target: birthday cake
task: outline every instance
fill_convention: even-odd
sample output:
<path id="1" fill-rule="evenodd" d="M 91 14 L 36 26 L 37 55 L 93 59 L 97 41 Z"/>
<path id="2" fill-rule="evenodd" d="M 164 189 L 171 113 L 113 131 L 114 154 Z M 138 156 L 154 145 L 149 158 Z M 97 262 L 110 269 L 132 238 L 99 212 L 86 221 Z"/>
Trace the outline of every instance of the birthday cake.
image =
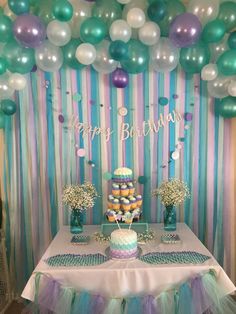
<path id="1" fill-rule="evenodd" d="M 116 229 L 118 230 L 114 230 L 111 234 L 110 245 L 110 254 L 111 258 L 121 259 L 125 259 L 132 258 L 136 257 L 138 252 L 137 245 L 137 234 L 134 230 L 126 229 Z"/>
<path id="2" fill-rule="evenodd" d="M 141 209 L 142 201 L 142 195 L 135 195 L 135 189 L 133 181 L 133 173 L 131 169 L 123 167 L 114 170 L 112 189 L 112 194 L 108 195 L 108 208 L 106 212 L 106 216 L 109 222 L 114 222 L 115 218 L 113 217 L 116 216 L 116 219 L 120 222 L 130 223 L 133 221 L 137 221 L 140 219 L 142 211 Z"/>

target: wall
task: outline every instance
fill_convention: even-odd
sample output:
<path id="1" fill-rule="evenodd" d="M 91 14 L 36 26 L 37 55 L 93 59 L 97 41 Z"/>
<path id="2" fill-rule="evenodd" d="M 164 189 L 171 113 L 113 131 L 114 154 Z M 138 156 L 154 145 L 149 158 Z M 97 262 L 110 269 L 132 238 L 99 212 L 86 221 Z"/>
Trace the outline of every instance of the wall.
<path id="1" fill-rule="evenodd" d="M 111 183 L 105 179 L 104 174 L 111 173 L 119 166 L 126 166 L 133 169 L 135 180 L 145 180 L 144 184 L 136 183 L 137 191 L 143 194 L 145 216 L 149 222 L 161 221 L 162 207 L 159 199 L 151 198 L 151 190 L 168 178 L 176 177 L 185 181 L 190 188 L 191 196 L 178 210 L 178 220 L 186 222 L 216 257 L 234 280 L 235 273 L 235 210 L 232 206 L 234 200 L 233 161 L 234 147 L 231 132 L 235 132 L 232 121 L 215 116 L 213 100 L 207 97 L 205 82 L 201 82 L 198 76 L 191 77 L 178 70 L 165 74 L 152 72 L 131 76 L 129 86 L 123 90 L 112 87 L 109 77 L 88 69 L 77 72 L 62 69 L 60 73 L 48 74 L 39 71 L 28 76 L 28 88 L 16 95 L 18 110 L 14 117 L 8 117 L 4 134 L 4 170 L 1 179 L 1 188 L 6 215 L 5 224 L 9 260 L 13 282 L 20 291 L 40 257 L 61 225 L 67 222 L 67 213 L 61 202 L 63 185 L 91 180 L 96 186 L 101 196 L 93 210 L 87 212 L 86 223 L 101 224 Z M 120 141 L 121 122 L 138 127 L 147 120 L 158 122 L 162 114 L 165 120 L 173 110 L 181 114 L 182 120 L 174 122 L 166 122 L 157 133 L 151 132 L 145 136 L 135 137 Z M 90 134 L 83 134 L 70 127 L 72 114 L 82 123 L 105 128 L 110 127 L 114 132 L 107 142 L 105 134 L 95 135 L 93 141 Z M 181 144 L 179 159 L 174 160 L 170 158 L 177 144 Z M 166 106 L 158 104 L 159 97 L 167 97 L 169 102 Z M 122 117 L 118 111 L 121 106 L 126 106 L 128 114 Z M 84 147 L 85 157 L 77 157 L 77 150 Z M 192 121 L 185 121 L 186 113 L 192 113 Z M 96 166 L 92 168 L 88 161 L 92 161 Z"/>

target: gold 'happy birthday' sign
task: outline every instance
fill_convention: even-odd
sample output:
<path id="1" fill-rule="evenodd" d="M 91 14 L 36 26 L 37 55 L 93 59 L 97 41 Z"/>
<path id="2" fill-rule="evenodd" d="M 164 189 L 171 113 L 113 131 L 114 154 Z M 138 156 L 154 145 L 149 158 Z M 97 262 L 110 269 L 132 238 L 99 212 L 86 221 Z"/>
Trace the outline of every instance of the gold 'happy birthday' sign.
<path id="1" fill-rule="evenodd" d="M 159 132 L 160 128 L 164 127 L 170 123 L 174 123 L 178 122 L 182 120 L 181 114 L 174 110 L 166 115 L 160 114 L 158 121 L 151 120 L 143 121 L 140 126 L 129 125 L 131 124 L 122 122 L 120 126 L 119 137 L 121 141 L 127 140 L 129 138 L 146 136 L 152 132 L 157 133 Z M 78 116 L 72 115 L 72 116 L 69 122 L 69 129 L 73 129 L 80 134 L 82 134 L 83 138 L 88 135 L 90 135 L 92 140 L 97 136 L 101 135 L 101 134 L 105 135 L 106 143 L 111 139 L 111 135 L 115 132 L 110 127 L 104 128 L 97 126 L 92 126 L 91 124 L 80 122 Z"/>

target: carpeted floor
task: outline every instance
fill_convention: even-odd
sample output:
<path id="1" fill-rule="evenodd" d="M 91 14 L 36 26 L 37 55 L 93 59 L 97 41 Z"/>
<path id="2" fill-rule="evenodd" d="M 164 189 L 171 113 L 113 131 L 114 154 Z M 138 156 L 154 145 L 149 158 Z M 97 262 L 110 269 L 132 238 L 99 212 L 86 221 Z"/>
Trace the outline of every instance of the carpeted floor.
<path id="1" fill-rule="evenodd" d="M 21 314 L 21 313 L 24 308 L 25 307 L 23 303 L 15 301 L 14 300 L 6 310 L 4 313 L 5 314 Z"/>

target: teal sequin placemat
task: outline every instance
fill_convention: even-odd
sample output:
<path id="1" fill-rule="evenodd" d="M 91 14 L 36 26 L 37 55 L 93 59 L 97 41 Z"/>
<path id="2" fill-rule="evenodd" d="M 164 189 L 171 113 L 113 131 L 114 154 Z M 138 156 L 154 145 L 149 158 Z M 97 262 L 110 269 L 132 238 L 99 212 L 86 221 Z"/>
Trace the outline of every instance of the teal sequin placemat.
<path id="1" fill-rule="evenodd" d="M 142 261 L 146 263 L 153 264 L 201 264 L 205 262 L 206 260 L 210 259 L 210 257 L 193 251 L 184 251 L 182 252 L 152 252 L 144 255 L 139 258 Z"/>
<path id="2" fill-rule="evenodd" d="M 76 254 L 61 254 L 50 257 L 48 259 L 44 260 L 49 266 L 56 267 L 65 266 L 69 267 L 74 266 L 93 266 L 101 264 L 107 261 L 108 259 L 106 256 L 99 253 L 95 253 L 97 254 L 80 254 L 82 255 Z"/>

